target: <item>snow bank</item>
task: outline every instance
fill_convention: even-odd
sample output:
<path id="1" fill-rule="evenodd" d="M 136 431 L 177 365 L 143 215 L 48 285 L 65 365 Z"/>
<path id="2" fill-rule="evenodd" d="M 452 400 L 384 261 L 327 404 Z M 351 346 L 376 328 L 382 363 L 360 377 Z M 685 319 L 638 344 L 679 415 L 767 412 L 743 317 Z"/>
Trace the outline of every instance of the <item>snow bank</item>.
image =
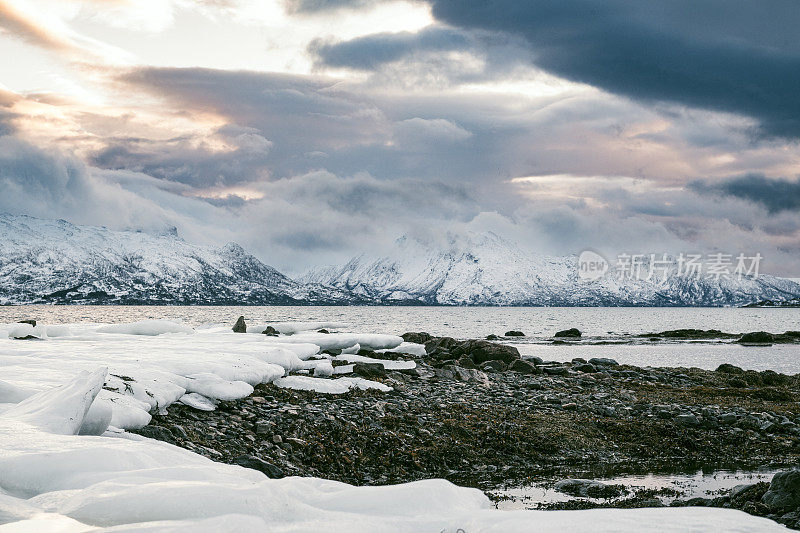
<path id="1" fill-rule="evenodd" d="M 322 350 L 331 349 L 343 349 L 350 348 L 357 344 L 362 348 L 366 348 L 374 350 L 383 349 L 392 349 L 400 346 L 403 342 L 402 338 L 394 335 L 376 334 L 334 333 L 327 334 L 313 332 L 315 333 L 300 333 L 287 337 L 271 337 L 269 341 L 277 343 L 308 343 L 316 345 Z"/>
<path id="2" fill-rule="evenodd" d="M 356 377 L 344 377 L 333 379 L 322 379 L 314 377 L 293 375 L 278 379 L 273 383 L 279 387 L 297 390 L 312 391 L 325 394 L 343 394 L 348 392 L 353 389 L 367 390 L 368 389 L 374 389 L 386 392 L 393 390 L 391 387 L 378 382 Z"/>
<path id="3" fill-rule="evenodd" d="M 373 364 L 378 363 L 384 366 L 385 370 L 393 370 L 414 369 L 418 365 L 413 361 L 391 360 L 378 359 L 352 354 L 344 354 L 334 357 L 335 360 L 344 361 L 348 363 L 369 363 Z"/>
<path id="4" fill-rule="evenodd" d="M 171 376 L 187 385 L 204 380 L 207 392 L 222 395 L 244 393 L 247 382 L 232 380 L 222 375 L 249 375 L 265 362 L 246 356 L 262 352 L 264 343 L 243 341 L 233 346 L 236 356 L 219 351 L 221 346 L 200 334 L 180 337 L 194 340 L 188 353 L 176 339 L 140 338 L 137 344 L 105 342 L 80 331 L 90 342 L 72 340 L 29 343 L 0 339 L 0 347 L 13 346 L 17 353 L 9 355 L 0 350 L 3 372 L 11 368 L 9 383 L 25 368 L 31 381 L 67 375 L 66 364 L 74 376 L 30 396 L 0 414 L 0 522 L 12 531 L 89 531 L 99 527 L 114 531 L 272 531 L 276 532 L 321 531 L 356 533 L 378 531 L 415 532 L 419 531 L 552 532 L 570 531 L 629 532 L 711 531 L 768 533 L 786 530 L 772 521 L 727 509 L 700 508 L 612 509 L 577 511 L 497 511 L 481 490 L 458 487 L 444 480 L 428 480 L 392 486 L 353 486 L 323 479 L 291 477 L 273 480 L 258 471 L 212 461 L 176 446 L 113 429 L 97 435 L 110 420 L 104 393 L 144 409 L 151 404 L 136 398 L 136 387 L 130 394 L 102 389 L 107 370 L 80 371 L 80 367 L 105 359 L 117 366 L 129 365 L 127 375 L 117 370 L 114 383 L 153 388 L 171 375 L 157 364 L 175 350 L 198 366 L 217 369 L 211 378 L 203 373 Z M 304 376 L 290 376 L 277 381 L 319 391 L 322 386 L 390 389 L 384 385 L 359 378 L 322 379 Z M 179 400 L 213 408 L 214 401 L 196 392 L 187 392 Z M 93 358 L 79 359 L 93 344 L 106 348 Z M 255 365 L 223 372 L 220 368 L 238 363 Z M 45 347 L 43 354 L 29 348 L 30 343 Z M 148 376 L 138 382 L 136 370 Z"/>
<path id="5" fill-rule="evenodd" d="M 427 353 L 424 345 L 420 344 L 407 342 L 403 342 L 403 343 L 396 347 L 392 349 L 387 349 L 375 350 L 378 352 L 391 352 L 407 354 L 413 355 L 419 357 L 424 357 Z"/>
<path id="6" fill-rule="evenodd" d="M 191 327 L 178 323 L 167 320 L 158 319 L 160 320 L 146 320 L 132 323 L 122 324 L 114 324 L 100 327 L 96 330 L 101 333 L 112 333 L 134 335 L 156 336 L 167 333 L 193 333 L 194 331 Z"/>
<path id="7" fill-rule="evenodd" d="M 336 322 L 296 322 L 277 322 L 260 324 L 247 326 L 247 333 L 256 333 L 261 334 L 269 325 L 282 334 L 287 335 L 291 335 L 306 331 L 316 331 L 320 329 L 341 329 L 347 327 L 347 324 Z"/>

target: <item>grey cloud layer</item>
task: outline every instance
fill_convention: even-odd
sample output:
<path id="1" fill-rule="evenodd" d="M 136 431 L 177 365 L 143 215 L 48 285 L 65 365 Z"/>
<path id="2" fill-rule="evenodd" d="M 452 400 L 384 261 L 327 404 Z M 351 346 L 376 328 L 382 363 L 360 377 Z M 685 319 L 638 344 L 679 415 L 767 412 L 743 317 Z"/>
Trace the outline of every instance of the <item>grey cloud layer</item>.
<path id="1" fill-rule="evenodd" d="M 800 99 L 796 95 L 800 83 L 800 42 L 797 38 L 797 29 L 800 24 L 800 9 L 794 0 L 766 0 L 759 2 L 744 0 L 683 0 L 668 2 L 653 0 L 569 0 L 559 1 L 477 0 L 468 4 L 455 0 L 433 0 L 433 12 L 436 18 L 448 24 L 468 28 L 507 32 L 524 37 L 531 45 L 536 64 L 556 74 L 636 99 L 668 101 L 703 108 L 744 114 L 758 118 L 765 134 L 800 138 Z"/>

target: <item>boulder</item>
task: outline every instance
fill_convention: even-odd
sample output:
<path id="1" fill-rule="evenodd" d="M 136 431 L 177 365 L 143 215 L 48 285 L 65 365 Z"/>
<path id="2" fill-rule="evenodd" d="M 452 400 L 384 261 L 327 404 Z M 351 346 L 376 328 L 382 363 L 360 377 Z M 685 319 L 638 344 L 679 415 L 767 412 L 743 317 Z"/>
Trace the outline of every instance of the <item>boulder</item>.
<path id="1" fill-rule="evenodd" d="M 555 366 L 545 366 L 541 368 L 545 373 L 551 375 L 568 375 L 568 368 L 560 365 Z"/>
<path id="2" fill-rule="evenodd" d="M 581 332 L 576 328 L 570 328 L 570 329 L 559 331 L 555 333 L 554 337 L 568 337 L 577 338 L 582 336 Z"/>
<path id="3" fill-rule="evenodd" d="M 469 355 L 472 360 L 479 365 L 487 361 L 497 360 L 509 364 L 514 361 L 520 359 L 519 351 L 514 347 L 482 340 L 469 340 L 460 343 L 451 349 L 451 353 L 457 358 L 463 355 Z"/>
<path id="4" fill-rule="evenodd" d="M 405 342 L 415 343 L 420 344 L 424 344 L 433 339 L 433 338 L 429 333 L 425 332 L 408 332 L 401 335 L 401 336 Z"/>
<path id="5" fill-rule="evenodd" d="M 510 330 L 512 331 L 507 331 L 505 334 L 506 337 L 524 337 L 525 335 L 523 332 L 515 330 Z"/>
<path id="6" fill-rule="evenodd" d="M 317 333 L 328 334 L 330 333 L 330 331 L 326 329 L 322 328 L 324 329 L 321 329 L 317 330 Z"/>
<path id="7" fill-rule="evenodd" d="M 438 358 L 437 355 L 443 352 L 451 352 L 453 348 L 454 348 L 460 344 L 456 339 L 449 337 L 437 337 L 429 340 L 424 343 L 425 348 L 428 355 Z"/>
<path id="8" fill-rule="evenodd" d="M 731 364 L 724 363 L 719 365 L 715 371 L 717 372 L 729 374 L 743 374 L 744 370 L 741 368 Z"/>
<path id="9" fill-rule="evenodd" d="M 367 363 L 359 362 L 354 364 L 353 372 L 354 374 L 367 379 L 381 378 L 386 376 L 386 371 L 384 367 L 381 363 Z"/>
<path id="10" fill-rule="evenodd" d="M 512 371 L 519 372 L 525 374 L 534 374 L 541 373 L 534 364 L 530 362 L 525 360 L 520 359 L 514 361 L 509 365 L 508 369 Z"/>
<path id="11" fill-rule="evenodd" d="M 616 360 L 609 358 L 591 358 L 588 362 L 598 367 L 605 366 L 617 366 L 620 364 Z"/>
<path id="12" fill-rule="evenodd" d="M 752 332 L 743 334 L 739 339 L 738 342 L 744 344 L 773 344 L 774 338 L 772 334 L 767 332 L 761 331 L 756 332 Z"/>
<path id="13" fill-rule="evenodd" d="M 596 366 L 590 363 L 578 363 L 573 366 L 574 370 L 586 373 L 593 373 L 597 372 Z"/>
<path id="14" fill-rule="evenodd" d="M 271 326 L 267 326 L 265 330 L 262 331 L 262 334 L 275 337 L 279 336 L 279 332 L 275 328 Z"/>
<path id="15" fill-rule="evenodd" d="M 281 478 L 285 476 L 284 472 L 278 467 L 257 457 L 250 455 L 243 455 L 234 460 L 234 464 L 262 472 L 268 477 L 274 479 Z"/>
<path id="16" fill-rule="evenodd" d="M 494 340 L 498 340 L 502 337 L 498 337 L 500 336 L 493 334 L 491 334 L 486 337 L 486 340 L 492 341 Z"/>
<path id="17" fill-rule="evenodd" d="M 247 331 L 244 316 L 240 316 L 233 327 L 233 332 L 238 333 L 246 333 Z"/>
<path id="18" fill-rule="evenodd" d="M 764 494 L 761 501 L 772 510 L 781 511 L 793 511 L 800 508 L 800 469 L 792 469 L 776 474 L 773 478 L 768 489 Z"/>
<path id="19" fill-rule="evenodd" d="M 508 365 L 500 360 L 491 360 L 487 361 L 480 365 L 480 369 L 487 372 L 503 372 L 508 369 Z"/>
<path id="20" fill-rule="evenodd" d="M 18 323 L 23 324 L 28 324 L 34 327 L 36 327 L 37 323 L 37 321 L 33 319 L 25 319 L 18 321 Z"/>

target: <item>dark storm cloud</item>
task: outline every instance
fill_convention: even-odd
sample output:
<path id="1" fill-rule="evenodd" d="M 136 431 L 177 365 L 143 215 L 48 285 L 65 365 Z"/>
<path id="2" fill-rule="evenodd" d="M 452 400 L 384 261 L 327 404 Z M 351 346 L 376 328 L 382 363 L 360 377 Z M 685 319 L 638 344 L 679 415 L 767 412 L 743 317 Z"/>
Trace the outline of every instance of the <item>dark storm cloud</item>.
<path id="1" fill-rule="evenodd" d="M 446 28 L 430 27 L 415 33 L 407 32 L 374 34 L 342 42 L 327 42 L 319 39 L 312 42 L 308 50 L 317 57 L 317 61 L 331 67 L 345 67 L 364 70 L 372 70 L 383 64 L 396 61 L 416 52 L 441 52 L 473 48 L 474 43 L 464 32 Z"/>
<path id="2" fill-rule="evenodd" d="M 693 182 L 690 186 L 696 191 L 701 193 L 708 192 L 738 198 L 761 205 L 767 209 L 769 213 L 773 214 L 785 211 L 800 211 L 800 178 L 794 179 L 772 179 L 760 174 L 749 174 L 743 176 L 735 177 L 712 183 L 706 182 Z"/>
<path id="3" fill-rule="evenodd" d="M 689 106 L 747 115 L 759 119 L 764 135 L 800 137 L 800 98 L 796 95 L 800 84 L 800 40 L 796 37 L 800 23 L 800 4 L 795 0 L 679 0 L 668 2 L 653 0 L 567 0 L 559 1 L 477 0 L 468 4 L 455 0 L 433 0 L 433 14 L 438 20 L 459 27 L 512 33 L 523 37 L 530 43 L 536 65 L 566 78 L 590 84 L 637 100 L 673 102 Z"/>

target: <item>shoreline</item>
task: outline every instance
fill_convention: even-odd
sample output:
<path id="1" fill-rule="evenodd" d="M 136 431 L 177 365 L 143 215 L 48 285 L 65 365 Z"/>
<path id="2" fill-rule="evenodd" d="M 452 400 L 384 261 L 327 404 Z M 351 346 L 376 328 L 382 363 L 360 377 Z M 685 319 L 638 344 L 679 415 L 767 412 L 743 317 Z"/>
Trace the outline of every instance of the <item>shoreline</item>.
<path id="1" fill-rule="evenodd" d="M 381 370 L 375 363 L 357 364 L 356 373 L 393 387 L 393 392 L 353 391 L 338 395 L 283 389 L 271 384 L 258 385 L 250 397 L 220 403 L 215 411 L 202 412 L 175 403 L 164 416 L 156 415 L 140 434 L 175 444 L 218 461 L 251 467 L 277 478 L 290 475 L 321 477 L 358 485 L 392 484 L 430 478 L 444 478 L 459 485 L 479 488 L 491 496 L 493 491 L 576 477 L 591 478 L 628 471 L 675 472 L 688 465 L 742 469 L 775 468 L 799 463 L 800 448 L 800 375 L 789 376 L 769 371 L 745 371 L 727 364 L 714 371 L 691 368 L 644 368 L 607 361 L 557 363 L 538 361 L 510 365 L 488 361 L 477 368 L 464 359 L 445 359 L 434 349 L 425 357 L 365 351 L 362 357 L 415 360 L 418 368 L 408 371 Z M 556 504 L 542 508 L 654 506 L 653 494 L 644 490 L 617 501 Z M 767 510 L 753 508 L 749 512 L 767 517 Z M 731 503 L 721 495 L 717 507 Z M 766 490 L 762 484 L 753 494 L 760 495 Z M 695 506 L 713 503 L 696 499 Z M 673 505 L 685 505 L 677 495 Z"/>

